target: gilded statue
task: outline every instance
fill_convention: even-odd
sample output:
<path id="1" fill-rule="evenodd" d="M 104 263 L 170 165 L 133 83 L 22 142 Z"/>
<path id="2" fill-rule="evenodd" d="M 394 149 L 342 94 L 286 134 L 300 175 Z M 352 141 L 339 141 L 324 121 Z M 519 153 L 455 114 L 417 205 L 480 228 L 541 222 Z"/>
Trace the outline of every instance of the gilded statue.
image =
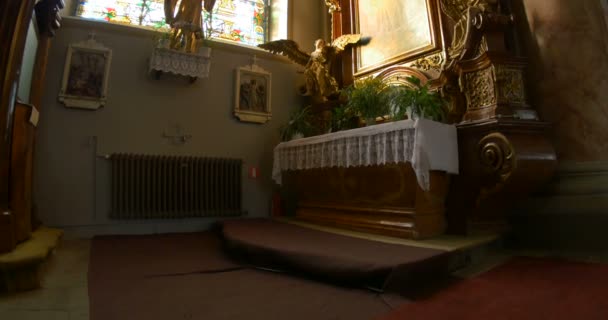
<path id="1" fill-rule="evenodd" d="M 202 24 L 202 9 L 204 8 L 207 12 L 211 12 L 215 4 L 216 0 L 181 0 L 181 2 L 177 0 L 165 0 L 164 4 L 165 14 L 165 21 L 172 27 L 170 48 L 176 50 L 188 52 L 196 52 L 197 48 L 197 40 L 203 39 Z M 176 6 L 179 2 L 179 7 Z"/>
<path id="2" fill-rule="evenodd" d="M 334 12 L 339 12 L 341 11 L 341 7 L 339 1 L 340 0 L 325 0 L 325 3 L 328 8 L 328 12 L 331 14 Z"/>
<path id="3" fill-rule="evenodd" d="M 360 34 L 347 34 L 337 38 L 329 45 L 322 39 L 317 39 L 314 44 L 315 50 L 309 54 L 300 50 L 296 42 L 292 40 L 277 40 L 258 45 L 259 47 L 274 53 L 282 54 L 294 62 L 305 67 L 304 75 L 306 80 L 305 85 L 301 90 L 301 93 L 306 96 L 320 97 L 324 100 L 337 94 L 340 89 L 336 80 L 331 74 L 331 64 L 337 55 L 341 53 L 349 44 L 357 44 L 361 45 L 369 43 L 370 38 L 361 36 Z"/>

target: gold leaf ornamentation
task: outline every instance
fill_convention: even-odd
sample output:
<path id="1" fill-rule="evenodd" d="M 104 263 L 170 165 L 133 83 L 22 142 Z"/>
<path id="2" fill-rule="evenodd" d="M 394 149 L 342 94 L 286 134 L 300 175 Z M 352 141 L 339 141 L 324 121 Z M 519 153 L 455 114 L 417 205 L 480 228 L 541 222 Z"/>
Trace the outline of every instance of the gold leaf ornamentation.
<path id="1" fill-rule="evenodd" d="M 519 68 L 511 68 L 507 66 L 499 65 L 496 68 L 496 73 L 498 97 L 498 101 L 502 103 L 525 105 L 526 102 L 524 86 L 523 71 Z"/>
<path id="2" fill-rule="evenodd" d="M 495 76 L 493 70 L 493 66 L 473 72 L 465 74 L 461 80 L 464 80 L 464 90 L 467 100 L 467 109 L 470 110 L 479 109 L 497 104 L 497 97 L 495 87 Z"/>
<path id="3" fill-rule="evenodd" d="M 441 71 L 442 66 L 445 60 L 442 53 L 438 53 L 419 59 L 412 63 L 411 67 L 413 67 L 425 71 L 434 70 Z"/>

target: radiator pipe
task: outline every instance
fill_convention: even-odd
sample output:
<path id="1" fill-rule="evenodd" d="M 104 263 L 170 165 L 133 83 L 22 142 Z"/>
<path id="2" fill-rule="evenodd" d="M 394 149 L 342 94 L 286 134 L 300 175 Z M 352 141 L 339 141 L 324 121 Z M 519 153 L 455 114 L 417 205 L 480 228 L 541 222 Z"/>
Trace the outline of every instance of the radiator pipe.
<path id="1" fill-rule="evenodd" d="M 92 147 L 93 151 L 93 187 L 93 221 L 96 221 L 97 217 L 97 158 L 96 160 L 98 141 L 97 142 L 98 137 L 96 136 L 91 136 L 90 139 L 90 143 Z"/>

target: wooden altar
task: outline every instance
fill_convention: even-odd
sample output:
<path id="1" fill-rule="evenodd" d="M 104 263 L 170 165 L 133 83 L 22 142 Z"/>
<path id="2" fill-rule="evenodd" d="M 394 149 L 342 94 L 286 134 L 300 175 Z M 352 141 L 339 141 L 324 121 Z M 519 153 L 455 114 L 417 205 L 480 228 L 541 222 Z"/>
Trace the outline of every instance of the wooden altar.
<path id="1" fill-rule="evenodd" d="M 447 231 L 456 234 L 507 231 L 506 212 L 509 207 L 541 186 L 553 175 L 556 167 L 556 155 L 548 136 L 549 124 L 541 121 L 533 107 L 529 105 L 525 90 L 525 75 L 526 59 L 517 55 L 510 7 L 498 1 L 430 0 L 376 2 L 368 0 L 331 0 L 332 38 L 353 32 L 371 36 L 373 47 L 348 48 L 339 65 L 334 65 L 334 74 L 342 88 L 363 77 L 379 77 L 391 84 L 402 84 L 407 76 L 415 76 L 441 94 L 449 103 L 449 122 L 457 126 L 458 133 L 459 175 L 451 177 L 432 171 L 433 183 L 429 192 L 418 191 L 409 165 L 338 169 L 305 170 L 286 174 L 286 186 L 297 195 L 297 217 L 318 223 L 345 226 L 407 237 L 428 237 L 442 232 L 447 221 Z M 420 11 L 415 22 L 405 19 L 387 19 L 404 25 L 383 28 L 386 19 L 378 20 L 376 25 L 368 23 L 368 14 L 383 14 L 388 17 L 413 10 Z M 407 32 L 426 36 L 414 40 L 396 32 Z M 397 44 L 389 39 L 396 37 L 404 41 Z M 373 59 L 379 52 L 386 55 L 377 60 Z M 384 223 L 389 216 L 396 223 Z M 411 225 L 417 225 L 418 229 L 407 229 Z M 445 203 L 438 200 L 447 197 Z M 401 222 L 402 229 L 395 228 Z"/>
<path id="2" fill-rule="evenodd" d="M 319 224 L 405 238 L 422 239 L 442 234 L 446 229 L 445 204 L 450 178 L 447 173 L 440 171 L 430 171 L 430 191 L 422 190 L 416 181 L 416 176 L 410 164 L 393 164 L 389 165 L 366 167 L 314 169 L 303 171 L 288 171 L 285 175 L 285 186 L 298 195 L 298 205 L 295 215 L 297 219 Z"/>
<path id="3" fill-rule="evenodd" d="M 416 121 L 404 120 L 289 141 L 279 144 L 274 150 L 273 178 L 298 196 L 296 218 L 310 222 L 407 238 L 427 238 L 443 233 L 446 227 L 445 204 L 451 174 L 458 174 L 458 150 L 455 126 L 422 119 Z"/>

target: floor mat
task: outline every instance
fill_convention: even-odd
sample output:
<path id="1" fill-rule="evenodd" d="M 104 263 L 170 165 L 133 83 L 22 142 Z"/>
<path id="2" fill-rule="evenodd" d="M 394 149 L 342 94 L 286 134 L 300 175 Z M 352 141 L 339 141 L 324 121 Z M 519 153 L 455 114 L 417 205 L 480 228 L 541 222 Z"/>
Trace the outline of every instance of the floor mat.
<path id="1" fill-rule="evenodd" d="M 209 233 L 138 236 L 115 236 L 95 238 L 92 243 L 89 275 L 90 320 L 128 319 L 132 320 L 201 319 L 355 319 L 370 319 L 392 310 L 394 297 L 385 296 L 366 290 L 338 286 L 287 275 L 257 270 L 245 269 L 225 257 L 221 250 L 221 244 L 214 234 Z"/>
<path id="2" fill-rule="evenodd" d="M 247 263 L 272 269 L 281 269 L 322 278 L 325 280 L 372 288 L 382 291 L 392 291 L 405 293 L 426 282 L 435 280 L 448 275 L 448 251 L 386 243 L 340 235 L 267 219 L 238 219 L 222 221 L 222 234 L 229 250 L 232 254 Z"/>
<path id="3" fill-rule="evenodd" d="M 217 235 L 211 232 L 194 233 L 138 235 L 98 236 L 93 239 L 91 245 L 91 257 L 89 271 L 90 278 L 97 279 L 124 277 L 143 276 L 156 276 L 202 272 L 213 272 L 241 268 L 241 266 L 225 256 L 221 248 L 222 244 Z"/>

